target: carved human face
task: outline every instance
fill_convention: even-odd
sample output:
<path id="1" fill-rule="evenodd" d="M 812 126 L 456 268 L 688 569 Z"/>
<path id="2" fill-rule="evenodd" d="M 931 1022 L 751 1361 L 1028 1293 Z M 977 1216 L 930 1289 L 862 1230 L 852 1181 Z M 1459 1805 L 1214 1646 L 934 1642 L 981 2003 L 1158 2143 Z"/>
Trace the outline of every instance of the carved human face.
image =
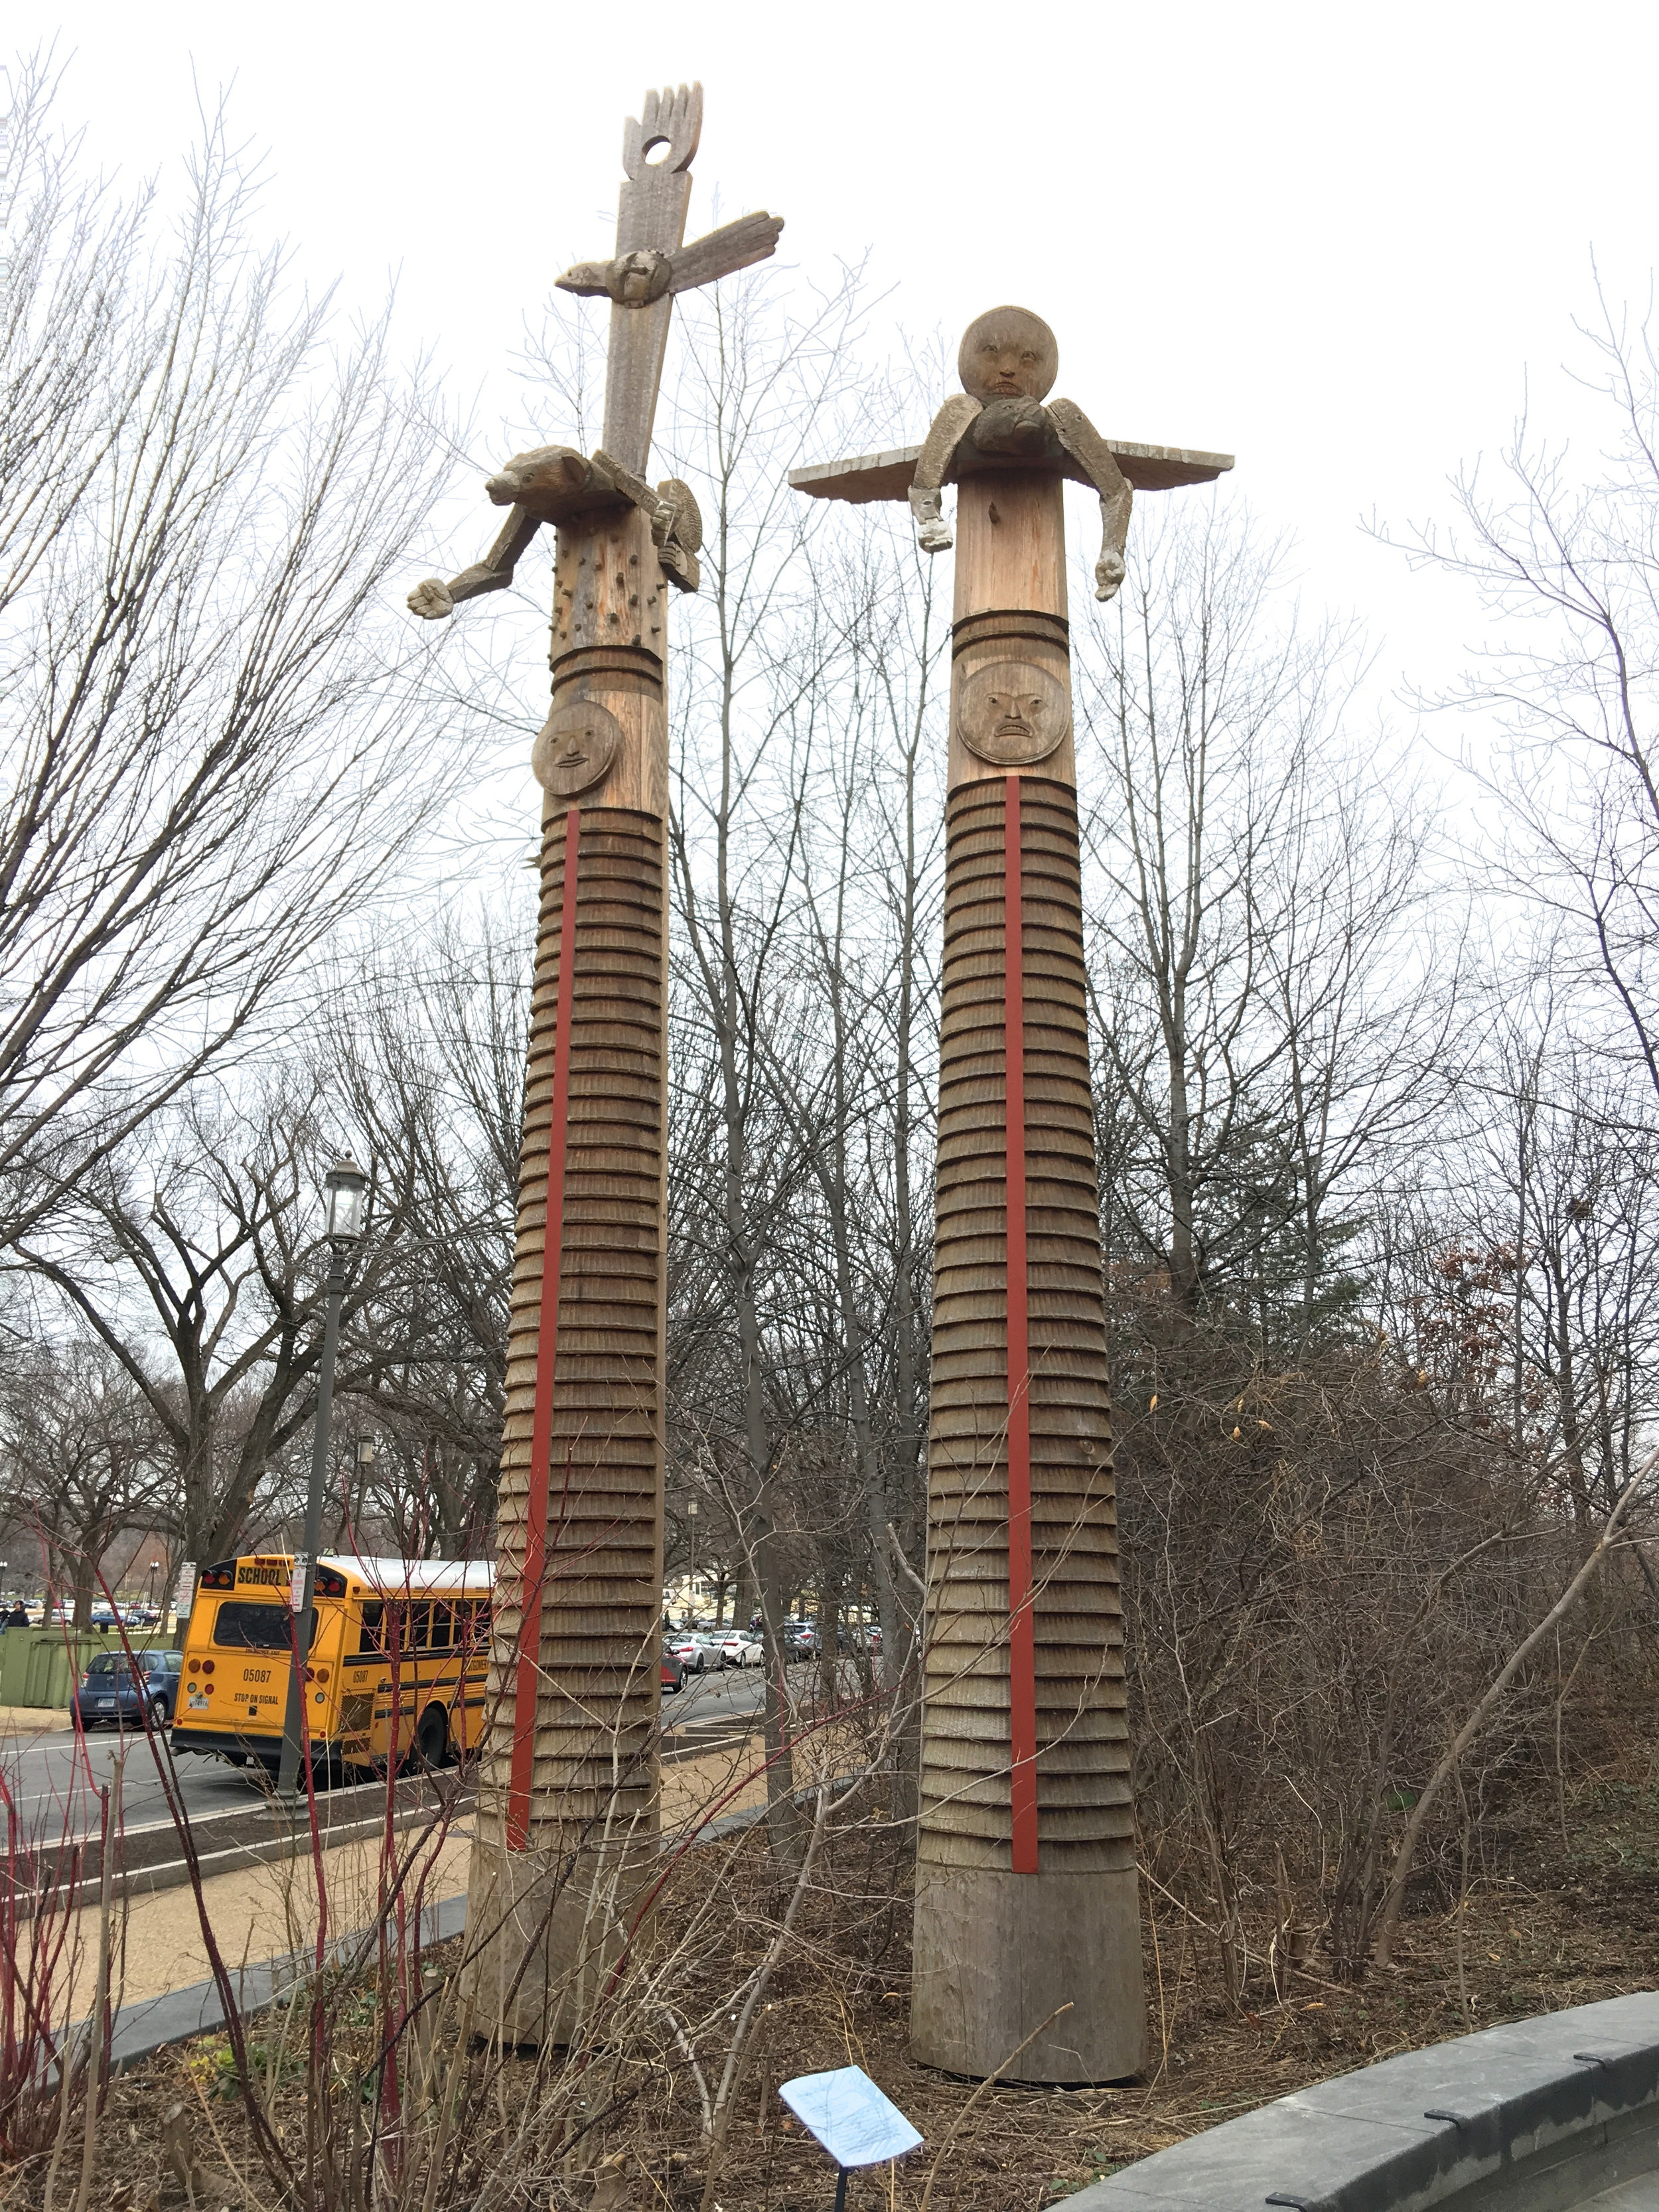
<path id="1" fill-rule="evenodd" d="M 1043 701 L 1041 692 L 1017 687 L 991 690 L 988 701 L 992 743 L 1026 743 L 1035 740 Z"/>
<path id="2" fill-rule="evenodd" d="M 1040 400 L 1050 391 L 1057 374 L 1058 348 L 1053 332 L 1042 319 L 1023 308 L 1002 306 L 978 317 L 963 336 L 959 350 L 958 374 L 964 390 L 983 402 L 1000 398 L 1024 398 Z"/>

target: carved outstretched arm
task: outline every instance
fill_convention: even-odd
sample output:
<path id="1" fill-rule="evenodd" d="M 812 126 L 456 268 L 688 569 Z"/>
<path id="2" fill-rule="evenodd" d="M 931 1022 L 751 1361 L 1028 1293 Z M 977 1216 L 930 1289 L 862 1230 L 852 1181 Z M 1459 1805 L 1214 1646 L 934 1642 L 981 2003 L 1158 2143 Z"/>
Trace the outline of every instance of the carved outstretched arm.
<path id="1" fill-rule="evenodd" d="M 515 504 L 484 559 L 464 570 L 447 584 L 436 577 L 425 580 L 409 593 L 406 603 L 414 614 L 429 621 L 444 618 L 462 601 L 507 586 L 511 583 L 517 562 L 540 526 L 540 518 Z"/>
<path id="2" fill-rule="evenodd" d="M 1103 541 L 1095 570 L 1097 598 L 1104 602 L 1115 595 L 1125 576 L 1124 551 L 1132 506 L 1132 489 L 1109 447 L 1080 409 L 1068 400 L 1049 402 L 1046 412 L 1061 443 L 1083 469 L 1100 495 Z"/>
<path id="3" fill-rule="evenodd" d="M 929 554 L 950 549 L 953 536 L 942 517 L 940 493 L 963 436 L 981 410 L 981 403 L 965 392 L 947 398 L 931 426 L 915 470 L 908 497 L 921 544 Z"/>

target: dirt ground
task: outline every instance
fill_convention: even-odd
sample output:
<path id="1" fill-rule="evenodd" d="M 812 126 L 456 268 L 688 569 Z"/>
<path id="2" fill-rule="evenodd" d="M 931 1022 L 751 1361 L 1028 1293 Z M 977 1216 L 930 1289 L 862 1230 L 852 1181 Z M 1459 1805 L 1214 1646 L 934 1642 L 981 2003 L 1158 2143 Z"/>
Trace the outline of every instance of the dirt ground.
<path id="1" fill-rule="evenodd" d="M 720 2212 L 817 2212 L 833 2195 L 833 2173 L 778 2102 L 777 2082 L 793 2075 L 855 2062 L 915 2120 L 926 2142 L 908 2160 L 854 2177 L 848 2203 L 859 2212 L 919 2206 L 932 2172 L 933 2206 L 994 2212 L 1034 2212 L 1096 2179 L 1257 2104 L 1395 2052 L 1505 2021 L 1655 1984 L 1659 1979 L 1659 1789 L 1601 1784 L 1581 1793 L 1565 1850 L 1553 1818 L 1508 1838 L 1503 1858 L 1472 1877 L 1463 1905 L 1407 1920 L 1394 1966 L 1345 1988 L 1306 1966 L 1277 2002 L 1261 1986 L 1237 2008 L 1220 1997 L 1212 1939 L 1164 1899 L 1148 1919 L 1146 1957 L 1152 2033 L 1146 2077 L 1128 2085 L 1070 2091 L 994 2087 L 963 2117 L 975 2085 L 914 2065 L 906 2051 L 905 1899 L 895 1895 L 878 1932 L 868 1918 L 852 1954 L 812 1928 L 775 1986 L 769 2020 L 744 2075 L 714 2193 Z M 641 2208 L 690 2212 L 702 2197 L 707 2160 L 692 2097 L 683 2094 L 606 2141 L 621 2169 L 597 2186 L 590 2154 L 498 2194 L 499 2212 Z M 114 2084 L 104 2135 L 123 2176 L 106 2210 L 184 2204 L 184 2194 L 163 2174 L 158 2118 L 179 2095 L 205 2112 L 240 2171 L 240 2104 L 226 2085 L 223 2037 L 159 2055 Z M 744 1968 L 742 1931 L 695 1978 Z M 713 1982 L 683 1991 L 688 2017 L 719 1996 Z M 744 1849 L 755 1875 L 764 1847 L 758 1834 Z M 5 2190 L 6 2206 L 35 2201 Z"/>

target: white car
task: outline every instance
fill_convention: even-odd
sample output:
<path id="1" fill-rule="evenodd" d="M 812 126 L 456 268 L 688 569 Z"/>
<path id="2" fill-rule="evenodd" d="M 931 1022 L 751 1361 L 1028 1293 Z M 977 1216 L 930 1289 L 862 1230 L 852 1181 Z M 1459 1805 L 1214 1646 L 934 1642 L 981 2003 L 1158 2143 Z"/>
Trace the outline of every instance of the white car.
<path id="1" fill-rule="evenodd" d="M 763 1646 L 761 1640 L 746 1631 L 733 1631 L 720 1640 L 719 1647 L 723 1665 L 730 1667 L 760 1666 L 763 1659 Z"/>
<path id="2" fill-rule="evenodd" d="M 725 1663 L 721 1638 L 700 1632 L 688 1632 L 666 1638 L 666 1648 L 674 1653 L 686 1673 L 702 1675 L 712 1666 L 718 1668 Z"/>

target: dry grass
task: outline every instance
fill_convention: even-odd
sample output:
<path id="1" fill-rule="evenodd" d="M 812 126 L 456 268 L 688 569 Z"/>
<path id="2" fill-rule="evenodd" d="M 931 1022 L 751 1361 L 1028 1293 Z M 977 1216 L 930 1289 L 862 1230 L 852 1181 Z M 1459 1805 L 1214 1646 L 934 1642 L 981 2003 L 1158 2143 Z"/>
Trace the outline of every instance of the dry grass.
<path id="1" fill-rule="evenodd" d="M 1078 2092 L 998 2088 L 980 2099 L 939 2171 L 935 2205 L 1024 2212 L 1251 2106 L 1391 2053 L 1502 2021 L 1650 1985 L 1659 1975 L 1659 1796 L 1644 1783 L 1610 1778 L 1579 1787 L 1565 1851 L 1554 1818 L 1513 1826 L 1471 1878 L 1462 1905 L 1408 1919 L 1395 1966 L 1350 1987 L 1322 1977 L 1317 1958 L 1295 1971 L 1283 2001 L 1240 2011 L 1221 2001 L 1212 1942 L 1189 1917 L 1164 1899 L 1147 1925 L 1152 2055 L 1143 2082 Z M 725 2212 L 784 2212 L 824 2204 L 834 2184 L 822 2155 L 788 2119 L 775 2089 L 789 2075 L 854 2062 L 867 2069 L 918 2124 L 928 2145 L 902 2166 L 856 2177 L 848 2201 L 870 2212 L 918 2204 L 936 2147 L 963 2108 L 972 2085 L 914 2065 L 906 2051 L 908 1914 L 897 1833 L 871 1820 L 831 1841 L 783 1955 L 740 2077 L 712 2200 Z M 706 2196 L 708 2148 L 694 2069 L 667 2033 L 659 2041 L 601 2045 L 556 2063 L 476 2047 L 459 2059 L 472 2086 L 468 2138 L 435 2182 L 434 2212 L 648 2208 L 690 2212 Z M 759 1832 L 728 1850 L 693 1853 L 664 1900 L 640 1973 L 669 1968 L 674 2003 L 707 2082 L 722 2063 L 721 2008 L 775 1939 L 780 1900 Z M 226 2039 L 214 2036 L 159 2057 L 118 2080 L 106 2112 L 101 2212 L 187 2203 L 162 2155 L 161 2116 L 182 2097 L 205 2161 L 248 2178 L 248 2207 L 279 2201 L 257 2162 Z M 331 1991 L 333 2098 L 370 2097 L 378 2009 L 368 1987 Z M 288 2145 L 304 2132 L 304 2047 L 255 2022 L 252 2039 L 272 2122 Z M 39 2203 L 39 2179 L 20 2172 L 4 2195 L 8 2206 Z M 459 1944 L 427 1959 L 434 1989 L 455 1966 Z"/>

